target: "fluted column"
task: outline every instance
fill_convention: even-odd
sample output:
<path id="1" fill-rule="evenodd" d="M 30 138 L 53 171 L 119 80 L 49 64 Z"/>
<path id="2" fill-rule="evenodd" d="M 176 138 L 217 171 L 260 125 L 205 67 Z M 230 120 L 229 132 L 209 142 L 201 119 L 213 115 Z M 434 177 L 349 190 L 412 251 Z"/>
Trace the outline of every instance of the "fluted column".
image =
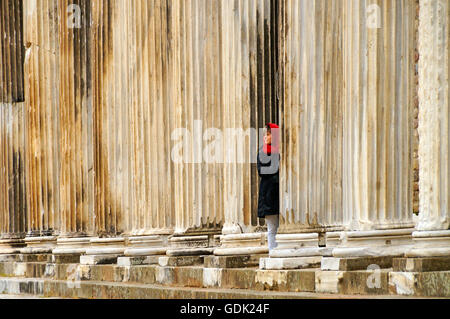
<path id="1" fill-rule="evenodd" d="M 57 1 L 23 1 L 25 26 L 24 39 L 26 50 L 24 65 L 25 81 L 24 80 L 26 117 L 27 173 L 26 183 L 28 236 L 26 240 L 30 249 L 25 250 L 29 252 L 46 252 L 53 247 L 60 229 L 59 225 L 59 140 L 58 133 L 59 125 L 58 121 L 59 117 L 58 90 L 59 85 L 58 66 L 58 32 Z"/>
<path id="2" fill-rule="evenodd" d="M 25 166 L 25 154 L 26 150 L 25 139 L 26 130 L 23 97 L 24 99 L 24 85 L 23 60 L 24 55 L 23 34 L 23 16 L 22 1 L 15 0 L 8 2 L 4 1 L 0 6 L 0 253 L 15 253 L 23 246 L 27 228 L 25 178 L 26 173 Z"/>
<path id="3" fill-rule="evenodd" d="M 419 154 L 420 179 L 419 184 L 420 194 L 419 220 L 417 226 L 418 231 L 413 234 L 416 248 L 408 254 L 412 256 L 448 256 L 450 252 L 450 189 L 449 144 L 450 134 L 449 125 L 450 103 L 449 95 L 450 55 L 450 3 L 445 0 L 420 0 L 419 49 L 420 58 L 419 63 Z"/>
<path id="4" fill-rule="evenodd" d="M 409 244 L 413 227 L 412 186 L 412 155 L 413 123 L 412 118 L 416 86 L 414 81 L 416 34 L 414 27 L 416 12 L 416 3 L 412 1 L 375 1 L 345 0 L 344 5 L 344 80 L 346 84 L 344 94 L 343 208 L 345 229 L 349 231 L 343 235 L 344 246 L 365 246 L 363 238 L 369 242 L 385 244 L 376 254 L 395 254 L 396 244 Z M 358 254 L 357 250 L 351 252 Z"/>
<path id="5" fill-rule="evenodd" d="M 318 233 L 342 229 L 342 133 L 343 111 L 342 94 L 344 85 L 343 78 L 343 59 L 342 52 L 343 30 L 342 13 L 343 1 L 306 0 L 294 1 L 281 1 L 279 53 L 280 57 L 279 88 L 282 109 L 281 126 L 283 134 L 281 170 L 280 178 L 281 210 L 280 234 L 277 238 L 279 249 L 308 246 L 318 246 L 319 237 Z"/>
<path id="6" fill-rule="evenodd" d="M 218 240 L 218 236 L 223 224 L 223 197 L 221 193 L 223 182 L 222 165 L 218 145 L 223 142 L 221 133 L 223 112 L 221 105 L 223 96 L 221 70 L 221 30 L 220 26 L 222 1 L 193 0 L 189 1 L 171 2 L 172 17 L 171 28 L 174 32 L 171 36 L 171 50 L 176 52 L 170 56 L 173 67 L 168 70 L 173 78 L 170 88 L 172 97 L 167 100 L 175 106 L 172 115 L 170 153 L 171 157 L 168 161 L 173 164 L 173 170 L 175 206 L 175 237 L 170 240 L 171 249 L 167 254 L 197 253 L 211 253 Z"/>
<path id="7" fill-rule="evenodd" d="M 276 41 L 276 12 L 275 2 L 264 0 L 222 1 L 222 60 L 223 98 L 224 158 L 224 182 L 223 187 L 225 222 L 222 232 L 222 247 L 216 250 L 214 254 L 234 254 L 259 253 L 267 251 L 263 229 L 257 217 L 257 204 L 259 181 L 255 164 L 258 146 L 259 129 L 269 122 L 278 122 L 278 106 L 275 83 L 277 66 Z"/>

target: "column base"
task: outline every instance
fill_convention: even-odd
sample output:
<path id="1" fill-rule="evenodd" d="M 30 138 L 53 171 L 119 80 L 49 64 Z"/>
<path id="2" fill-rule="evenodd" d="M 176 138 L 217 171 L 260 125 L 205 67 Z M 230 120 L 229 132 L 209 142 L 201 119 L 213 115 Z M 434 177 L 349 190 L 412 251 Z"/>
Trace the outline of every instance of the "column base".
<path id="1" fill-rule="evenodd" d="M 269 254 L 271 258 L 282 258 L 299 257 L 303 257 L 326 256 L 332 256 L 332 252 L 333 248 L 321 247 L 305 247 L 307 248 L 291 249 L 277 249 L 279 248 L 272 250 Z"/>
<path id="2" fill-rule="evenodd" d="M 266 237 L 266 233 L 248 233 L 244 234 L 236 234 L 224 235 L 220 236 L 221 247 L 214 249 L 214 255 L 219 256 L 247 255 L 260 254 L 267 254 L 268 250 Z"/>
<path id="3" fill-rule="evenodd" d="M 218 243 L 218 235 L 208 234 L 210 235 L 186 236 L 176 236 L 172 237 L 168 240 L 169 244 L 169 247 L 166 251 L 166 255 L 171 256 L 189 256 L 208 255 L 212 254 L 214 250 Z"/>
<path id="4" fill-rule="evenodd" d="M 56 247 L 52 251 L 54 255 L 78 255 L 85 254 L 87 249 L 90 247 L 90 240 L 93 238 L 87 237 L 77 237 L 75 238 L 58 238 L 56 243 Z"/>
<path id="5" fill-rule="evenodd" d="M 120 237 L 116 238 L 90 238 L 90 247 L 86 249 L 86 255 L 100 255 L 98 256 L 105 255 L 123 255 L 125 250 L 125 239 Z"/>
<path id="6" fill-rule="evenodd" d="M 398 257 L 403 256 L 407 250 L 411 249 L 413 243 L 412 240 L 412 234 L 415 229 L 397 229 L 393 230 L 356 231 L 347 232 L 343 232 L 341 236 L 341 244 L 337 247 L 334 248 L 332 253 L 334 257 L 385 257 L 383 256 Z"/>
<path id="7" fill-rule="evenodd" d="M 153 256 L 146 256 L 122 257 L 118 257 L 117 261 L 117 265 L 119 266 L 126 267 L 138 265 L 155 265 L 159 263 L 159 257 L 161 257 L 162 256 L 155 255 Z"/>
<path id="8" fill-rule="evenodd" d="M 152 256 L 155 255 L 165 255 L 167 250 L 168 240 L 168 236 L 152 235 L 154 236 L 144 236 L 128 237 L 128 246 L 124 252 L 125 256 L 130 257 Z"/>
<path id="9" fill-rule="evenodd" d="M 322 257 L 320 256 L 313 257 L 303 257 L 281 258 L 261 258 L 259 268 L 262 270 L 272 270 L 295 269 L 319 268 L 321 263 Z"/>
<path id="10" fill-rule="evenodd" d="M 326 248 L 327 247 L 337 247 L 341 244 L 342 240 L 341 238 L 343 237 L 344 232 L 340 231 L 335 231 L 337 232 L 327 232 L 325 235 Z"/>
<path id="11" fill-rule="evenodd" d="M 406 252 L 406 257 L 441 257 L 450 256 L 450 230 L 444 230 L 442 231 L 417 231 L 412 234 L 413 239 L 414 243 L 414 247 Z"/>
<path id="12" fill-rule="evenodd" d="M 57 237 L 55 236 L 43 236 L 41 237 L 29 237 L 24 239 L 24 241 L 27 246 L 21 249 L 19 253 L 26 254 L 51 254 L 53 249 L 56 247 Z"/>
<path id="13" fill-rule="evenodd" d="M 303 233 L 301 234 L 280 234 L 276 236 L 276 241 L 278 245 L 276 249 L 280 250 L 285 249 L 298 249 L 308 247 L 312 247 L 316 248 L 319 247 L 319 233 Z"/>
<path id="14" fill-rule="evenodd" d="M 0 254 L 15 254 L 20 253 L 21 248 L 25 247 L 25 243 L 23 239 L 1 239 L 0 242 Z"/>
<path id="15" fill-rule="evenodd" d="M 229 268 L 242 268 L 259 266 L 260 258 L 267 257 L 267 254 L 258 254 L 254 255 L 247 255 L 225 256 L 204 256 L 204 263 L 206 268 L 222 268 L 220 269 Z"/>

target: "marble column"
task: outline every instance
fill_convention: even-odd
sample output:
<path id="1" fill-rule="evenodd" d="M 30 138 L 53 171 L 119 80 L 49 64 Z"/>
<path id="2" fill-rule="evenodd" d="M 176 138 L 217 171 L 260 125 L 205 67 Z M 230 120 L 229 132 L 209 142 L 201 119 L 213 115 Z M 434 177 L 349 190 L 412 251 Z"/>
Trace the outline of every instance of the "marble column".
<path id="1" fill-rule="evenodd" d="M 275 83 L 277 67 L 277 43 L 275 35 L 275 3 L 267 0 L 222 1 L 221 27 L 222 35 L 223 122 L 224 142 L 224 178 L 222 191 L 225 217 L 225 223 L 222 230 L 221 247 L 215 250 L 216 255 L 267 253 L 266 238 L 262 222 L 257 217 L 257 204 L 259 181 L 255 162 L 258 150 L 259 129 L 269 122 L 278 122 L 278 103 Z"/>
<path id="2" fill-rule="evenodd" d="M 59 138 L 60 160 L 60 205 L 61 231 L 57 243 L 57 248 L 53 249 L 53 254 L 63 254 L 84 253 L 90 242 L 89 237 L 94 235 L 95 230 L 94 215 L 94 178 L 93 125 L 92 119 L 93 111 L 91 60 L 90 46 L 91 42 L 91 14 L 90 1 L 86 0 L 71 1 L 64 0 L 58 2 L 58 38 L 59 54 L 56 62 L 59 70 L 59 119 L 60 131 Z M 79 26 L 70 27 L 70 15 L 67 11 L 70 5 L 75 5 L 79 7 L 82 14 Z"/>
<path id="3" fill-rule="evenodd" d="M 168 21 L 174 33 L 170 38 L 173 55 L 169 56 L 174 67 L 168 69 L 172 81 L 168 88 L 171 95 L 168 100 L 174 107 L 170 123 L 172 129 L 170 146 L 168 150 L 171 157 L 168 161 L 173 167 L 172 178 L 175 183 L 172 195 L 175 199 L 175 224 L 174 235 L 169 241 L 168 255 L 193 254 L 210 254 L 218 243 L 218 239 L 223 223 L 223 196 L 222 192 L 223 176 L 220 145 L 224 141 L 221 133 L 223 112 L 221 105 L 223 96 L 221 70 L 221 41 L 222 37 L 220 25 L 222 1 L 192 0 L 171 3 L 172 19 Z"/>
<path id="4" fill-rule="evenodd" d="M 26 148 L 25 141 L 26 127 L 25 123 L 24 86 L 23 58 L 24 54 L 23 39 L 23 10 L 21 1 L 3 2 L 0 6 L 0 140 L 0 253 L 17 253 L 24 244 L 23 238 L 26 234 L 27 218 L 26 214 L 25 157 Z"/>
<path id="5" fill-rule="evenodd" d="M 450 64 L 450 3 L 445 0 L 420 0 L 419 42 L 419 139 L 419 165 L 420 169 L 419 194 L 420 198 L 419 217 L 417 225 L 417 231 L 413 233 L 415 245 L 414 249 L 408 252 L 408 256 L 450 256 L 450 187 L 449 146 L 450 132 L 449 125 L 450 103 L 449 86 Z"/>
<path id="6" fill-rule="evenodd" d="M 299 1 L 280 1 L 280 29 L 279 51 L 280 60 L 279 85 L 280 98 L 282 102 L 281 126 L 283 134 L 281 172 L 280 176 L 281 194 L 280 234 L 277 236 L 278 248 L 272 255 L 277 257 L 302 256 L 325 251 L 318 246 L 325 246 L 325 238 L 323 234 L 327 231 L 338 231 L 342 229 L 342 144 L 343 102 L 342 93 L 344 88 L 342 43 L 343 33 L 342 1 L 321 1 L 301 0 Z"/>
<path id="7" fill-rule="evenodd" d="M 410 244 L 414 225 L 413 216 L 413 178 L 412 154 L 414 97 L 417 88 L 415 84 L 416 2 L 407 0 L 397 1 L 347 0 L 344 3 L 344 38 L 343 42 L 344 62 L 344 80 L 346 84 L 344 94 L 343 208 L 345 232 L 341 235 L 339 247 L 333 250 L 333 256 L 401 255 Z"/>
<path id="8" fill-rule="evenodd" d="M 58 89 L 59 85 L 58 62 L 58 34 L 57 1 L 32 1 L 24 1 L 24 40 L 25 46 L 24 75 L 26 132 L 27 158 L 26 162 L 27 226 L 28 234 L 25 240 L 28 247 L 21 250 L 26 253 L 49 253 L 56 244 L 56 237 L 60 232 L 59 199 L 59 118 Z"/>

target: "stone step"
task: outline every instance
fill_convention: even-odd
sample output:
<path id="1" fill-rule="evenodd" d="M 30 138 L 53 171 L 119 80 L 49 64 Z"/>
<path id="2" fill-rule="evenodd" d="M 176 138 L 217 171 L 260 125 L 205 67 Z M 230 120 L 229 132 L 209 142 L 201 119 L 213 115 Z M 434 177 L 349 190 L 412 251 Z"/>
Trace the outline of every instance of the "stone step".
<path id="1" fill-rule="evenodd" d="M 318 269 L 284 270 L 261 270 L 257 268 L 206 268 L 202 266 L 172 266 L 146 265 L 130 266 L 102 265 L 57 264 L 35 262 L 31 263 L 17 262 L 0 263 L 0 278 L 21 277 L 25 279 L 31 279 L 60 280 L 74 282 L 97 282 L 128 283 L 160 285 L 184 288 L 241 289 L 260 291 L 297 292 L 308 292 L 372 296 L 381 295 L 401 295 L 450 297 L 450 271 L 421 273 L 405 272 L 397 272 L 390 269 L 347 271 L 325 271 Z"/>
<path id="2" fill-rule="evenodd" d="M 96 282 L 93 281 L 85 282 L 74 282 L 59 280 L 27 278 L 0 278 L 0 294 L 19 296 L 23 295 L 28 296 L 51 298 L 113 299 L 334 299 L 338 298 L 345 299 L 365 298 L 364 296 L 352 295 L 336 295 L 320 293 L 296 292 L 257 291 L 248 289 L 239 289 L 185 288 L 146 284 L 128 283 Z M 393 298 L 393 296 L 385 295 L 374 297 L 377 298 Z M 395 298 L 408 298 L 403 296 L 398 296 Z"/>

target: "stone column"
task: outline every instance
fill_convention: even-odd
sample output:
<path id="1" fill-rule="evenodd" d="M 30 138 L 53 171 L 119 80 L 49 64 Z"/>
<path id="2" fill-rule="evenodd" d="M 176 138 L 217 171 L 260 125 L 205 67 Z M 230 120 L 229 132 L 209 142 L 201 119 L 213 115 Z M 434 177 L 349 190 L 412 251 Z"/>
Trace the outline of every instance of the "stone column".
<path id="1" fill-rule="evenodd" d="M 258 142 L 259 132 L 268 122 L 278 122 L 278 104 L 275 87 L 277 65 L 276 60 L 276 40 L 274 36 L 276 25 L 274 21 L 275 13 L 274 2 L 265 0 L 241 1 L 223 1 L 221 18 L 222 42 L 223 115 L 224 141 L 224 182 L 222 190 L 224 203 L 225 223 L 222 230 L 221 247 L 215 250 L 215 255 L 242 255 L 267 252 L 266 234 L 257 217 L 257 205 L 259 182 L 256 166 L 256 158 L 259 147 Z"/>
<path id="2" fill-rule="evenodd" d="M 89 236 L 93 236 L 95 231 L 94 212 L 94 164 L 93 141 L 93 111 L 92 88 L 91 57 L 90 47 L 92 34 L 90 22 L 91 18 L 90 1 L 86 0 L 72 1 L 64 0 L 58 2 L 58 44 L 60 51 L 56 62 L 59 69 L 59 112 L 60 134 L 59 144 L 60 154 L 60 200 L 61 232 L 57 242 L 57 248 L 53 249 L 53 254 L 83 254 L 89 244 Z M 81 20 L 71 21 L 68 12 L 69 5 L 76 5 L 74 12 L 79 8 L 81 13 Z"/>
<path id="3" fill-rule="evenodd" d="M 223 111 L 221 105 L 223 97 L 221 71 L 221 30 L 220 26 L 222 1 L 195 0 L 174 2 L 169 6 L 172 13 L 169 23 L 173 33 L 168 39 L 173 53 L 170 57 L 171 61 L 167 64 L 170 83 L 167 88 L 169 93 L 167 102 L 174 106 L 170 124 L 170 134 L 171 140 L 166 151 L 169 153 L 168 164 L 173 165 L 172 178 L 175 182 L 172 195 L 175 199 L 175 228 L 174 235 L 169 241 L 168 255 L 180 255 L 211 254 L 218 241 L 218 236 L 223 224 L 223 177 L 220 146 L 223 141 L 221 132 Z"/>
<path id="4" fill-rule="evenodd" d="M 413 116 L 414 99 L 416 87 L 414 78 L 416 34 L 415 30 L 416 6 L 414 1 L 401 1 L 345 0 L 344 5 L 344 38 L 343 42 L 344 60 L 344 81 L 346 85 L 344 93 L 343 211 L 346 232 L 342 234 L 340 247 L 333 250 L 334 256 L 397 255 L 403 253 L 407 245 L 411 244 L 411 235 L 414 227 L 413 214 L 412 164 Z"/>
<path id="5" fill-rule="evenodd" d="M 23 17 L 22 1 L 15 0 L 8 2 L 2 2 L 0 9 L 0 114 L 0 253 L 17 253 L 24 244 L 23 238 L 26 234 L 27 218 L 26 214 L 25 155 L 26 150 L 25 139 L 26 130 L 25 119 L 25 106 L 23 102 L 24 94 L 24 76 L 22 59 L 24 54 L 23 39 Z"/>
<path id="6" fill-rule="evenodd" d="M 24 83 L 25 93 L 27 159 L 26 164 L 27 176 L 26 180 L 28 236 L 25 240 L 28 246 L 23 252 L 34 253 L 49 253 L 56 244 L 56 236 L 60 232 L 59 213 L 60 204 L 59 197 L 59 125 L 58 121 L 59 117 L 58 90 L 59 85 L 58 66 L 58 21 L 56 11 L 58 1 L 24 1 L 24 19 L 25 23 L 24 40 L 26 50 L 24 65 L 25 79 Z"/>
<path id="7" fill-rule="evenodd" d="M 294 257 L 320 255 L 330 250 L 319 248 L 325 246 L 325 239 L 323 235 L 326 231 L 337 231 L 342 229 L 342 132 L 343 112 L 342 93 L 344 84 L 343 80 L 342 33 L 342 1 L 319 1 L 302 0 L 298 1 L 280 1 L 279 44 L 280 67 L 279 91 L 282 102 L 281 127 L 283 132 L 281 172 L 280 176 L 281 194 L 280 234 L 277 236 L 278 248 L 272 252 L 271 257 Z M 269 261 L 265 267 L 269 267 L 274 261 Z"/>
<path id="8" fill-rule="evenodd" d="M 421 256 L 448 256 L 450 252 L 450 189 L 449 144 L 450 134 L 449 125 L 450 103 L 449 95 L 450 55 L 450 3 L 445 0 L 420 0 L 419 46 L 419 134 L 420 140 L 419 144 L 420 190 L 420 196 L 419 219 L 417 225 L 417 230 L 413 235 L 415 248 L 407 254 L 412 257 Z"/>

